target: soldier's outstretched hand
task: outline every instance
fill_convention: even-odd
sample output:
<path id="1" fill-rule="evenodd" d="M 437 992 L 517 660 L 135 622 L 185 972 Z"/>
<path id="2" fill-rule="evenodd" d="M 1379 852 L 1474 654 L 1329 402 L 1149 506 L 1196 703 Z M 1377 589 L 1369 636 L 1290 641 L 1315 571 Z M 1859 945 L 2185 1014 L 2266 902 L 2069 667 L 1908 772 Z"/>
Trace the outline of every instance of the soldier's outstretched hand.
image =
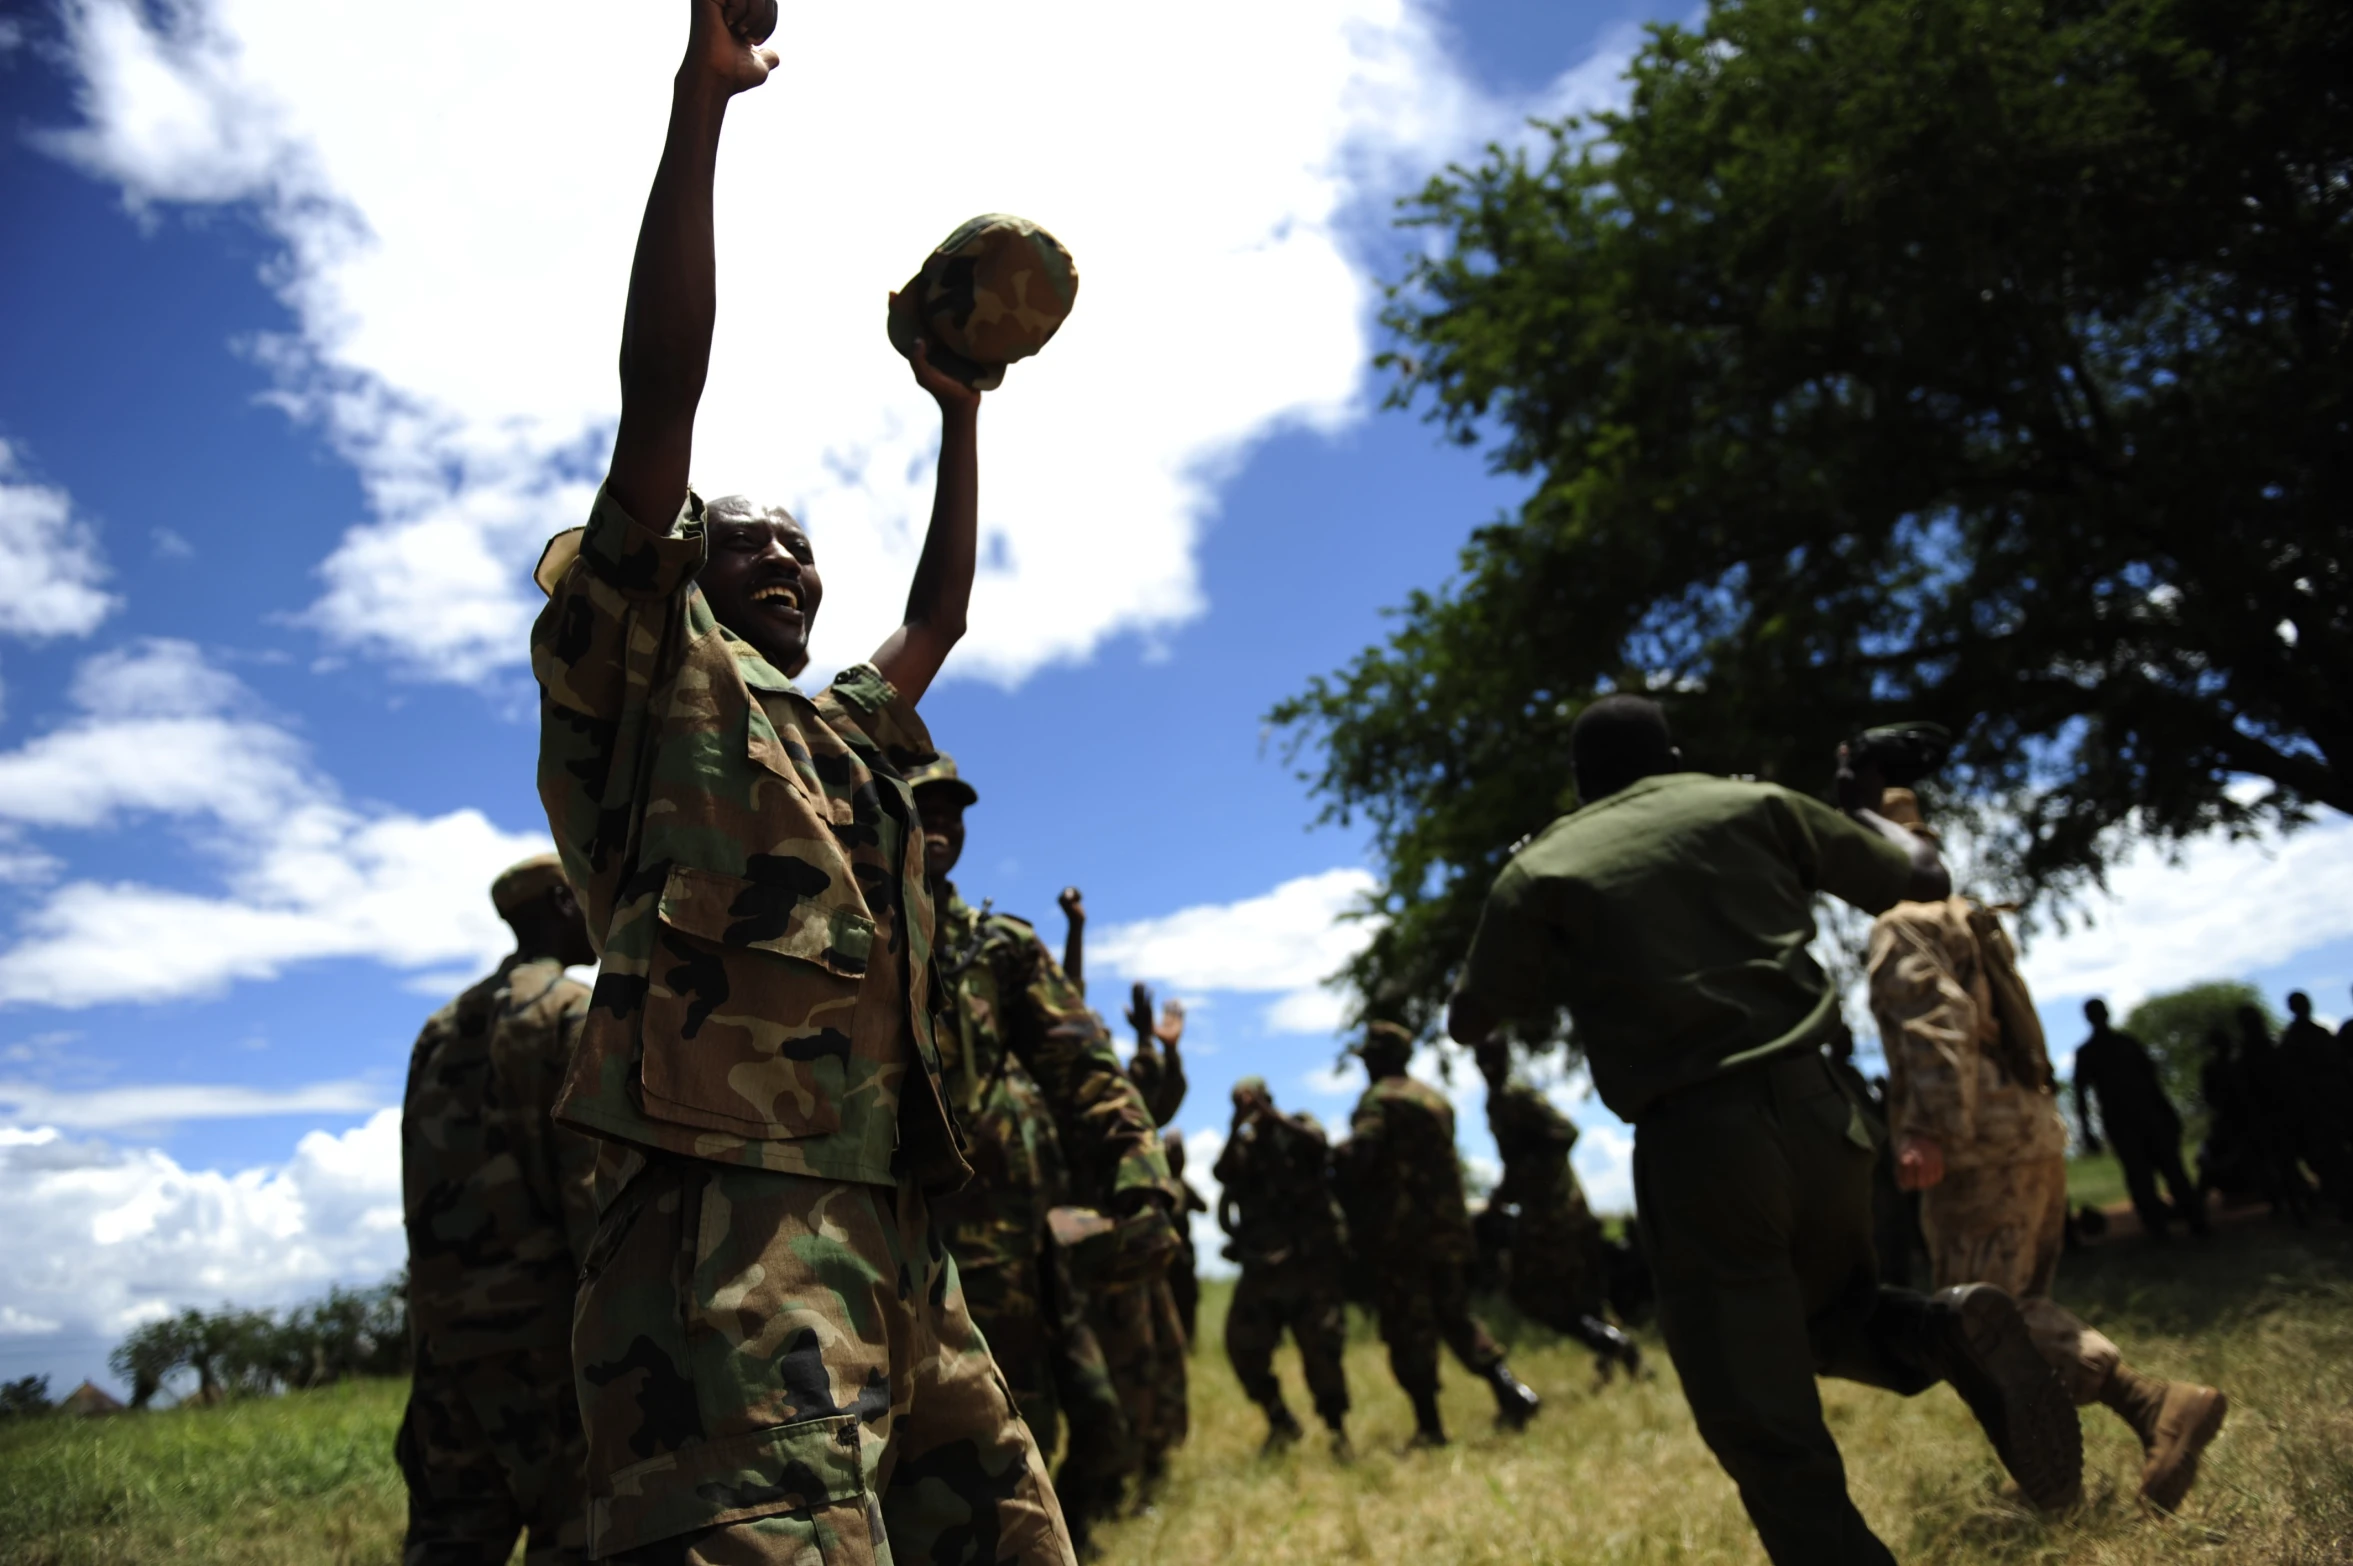
<path id="1" fill-rule="evenodd" d="M 939 405 L 944 415 L 958 412 L 975 413 L 983 394 L 931 364 L 928 357 L 928 340 L 918 336 L 910 362 L 914 378 Z M 898 296 L 894 291 L 891 298 L 895 301 Z"/>
<path id="2" fill-rule="evenodd" d="M 1073 885 L 1061 890 L 1057 902 L 1067 921 L 1077 924 L 1083 924 L 1086 917 L 1081 890 Z"/>
<path id="3" fill-rule="evenodd" d="M 690 0 L 692 20 L 686 58 L 686 68 L 704 73 L 732 94 L 760 86 L 779 62 L 778 51 L 763 46 L 777 24 L 778 0 Z"/>
<path id="4" fill-rule="evenodd" d="M 1181 1001 L 1173 998 L 1163 1004 L 1158 1021 L 1152 1031 L 1162 1044 L 1172 1049 L 1178 1046 L 1182 1037 L 1186 1012 Z"/>

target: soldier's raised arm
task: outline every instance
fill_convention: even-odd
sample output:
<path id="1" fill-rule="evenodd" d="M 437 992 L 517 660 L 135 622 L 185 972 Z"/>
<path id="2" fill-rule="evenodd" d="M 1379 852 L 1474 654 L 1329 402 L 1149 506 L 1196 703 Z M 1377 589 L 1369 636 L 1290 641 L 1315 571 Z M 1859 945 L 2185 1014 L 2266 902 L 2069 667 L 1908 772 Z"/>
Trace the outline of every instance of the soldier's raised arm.
<path id="1" fill-rule="evenodd" d="M 727 106 L 735 94 L 761 85 L 778 62 L 777 52 L 762 46 L 777 22 L 777 0 L 690 0 L 691 24 L 686 52 L 675 79 L 667 137 L 644 213 L 631 272 L 620 360 L 622 408 L 607 484 L 614 499 L 643 526 L 667 527 L 687 494 L 694 419 L 707 376 L 716 305 L 713 187 L 717 150 Z"/>

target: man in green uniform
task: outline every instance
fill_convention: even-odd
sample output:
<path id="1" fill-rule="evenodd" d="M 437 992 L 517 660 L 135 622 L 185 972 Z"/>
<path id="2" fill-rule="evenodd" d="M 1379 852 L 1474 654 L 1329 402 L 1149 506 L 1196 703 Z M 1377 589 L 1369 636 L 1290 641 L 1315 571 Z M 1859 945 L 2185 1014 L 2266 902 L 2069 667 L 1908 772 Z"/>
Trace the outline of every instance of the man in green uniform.
<path id="1" fill-rule="evenodd" d="M 1123 1476 L 1133 1464 L 1131 1430 L 1105 1368 L 1109 1364 L 1086 1320 L 1085 1300 L 1053 1238 L 1048 1214 L 1063 1206 L 1164 1215 L 1180 1200 L 1150 1115 L 1093 1014 L 1029 923 L 968 904 L 949 878 L 963 853 L 967 811 L 979 794 L 944 753 L 910 775 L 938 922 L 936 957 L 940 1057 L 950 1099 L 969 1140 L 975 1180 L 937 1203 L 939 1223 L 962 1274 L 968 1304 L 1042 1449 L 1053 1448 L 1058 1413 L 1069 1419 L 1071 1441 L 1057 1482 L 1075 1535 L 1116 1504 Z M 1077 1056 L 1087 1069 L 1056 1073 L 1060 1092 L 1045 1092 L 1027 1064 L 1049 1053 Z M 1080 1397 L 1063 1409 L 1057 1386 L 1075 1373 Z"/>
<path id="2" fill-rule="evenodd" d="M 1607 1298 L 1606 1241 L 1569 1160 L 1579 1132 L 1573 1123 L 1536 1088 L 1512 1077 L 1509 1044 L 1491 1037 L 1475 1056 L 1487 1086 L 1486 1114 L 1504 1174 L 1488 1198 L 1488 1211 L 1509 1213 L 1506 1271 L 1506 1294 L 1520 1314 L 1593 1350 L 1602 1380 L 1620 1366 L 1632 1377 L 1641 1373 L 1640 1353 L 1633 1341 L 1601 1319 Z"/>
<path id="3" fill-rule="evenodd" d="M 621 413 L 609 471 L 585 529 L 554 540 L 535 575 L 551 598 L 531 638 L 543 709 L 539 788 L 564 865 L 600 946 L 599 979 L 556 1113 L 599 1138 L 601 1215 L 583 1269 L 572 1349 L 589 1446 L 590 1552 L 599 1558 L 712 1566 L 835 1559 L 1071 1561 L 1071 1545 L 1044 1466 L 964 1305 L 957 1269 L 932 1224 L 928 1193 L 967 1179 L 927 1010 L 934 926 L 920 829 L 904 775 L 933 754 L 916 706 L 964 629 L 976 557 L 978 393 L 911 344 L 912 374 L 942 412 L 936 500 L 900 628 L 813 699 L 794 685 L 823 589 L 807 533 L 784 510 L 734 498 L 707 505 L 687 485 L 715 314 L 713 175 L 729 99 L 767 79 L 774 0 L 690 0 L 690 34 L 631 274 L 621 360 Z M 1050 1096 L 1096 1072 L 1084 1040 L 1055 1038 L 1029 1066 Z"/>
<path id="4" fill-rule="evenodd" d="M 1667 1344 L 1701 1433 L 1735 1482 L 1770 1557 L 1781 1564 L 1891 1561 L 1848 1497 L 1841 1458 L 1820 1413 L 1817 1372 L 1910 1393 L 1952 1379 L 2031 1498 L 2063 1505 L 2080 1493 L 2081 1438 L 2065 1390 L 2030 1342 L 2014 1302 L 1994 1288 L 1955 1289 L 1933 1299 L 1877 1286 L 1872 1243 L 1872 1135 L 1829 1071 L 1821 1048 L 1835 1025 L 1838 997 L 1806 949 L 1815 933 L 1812 897 L 1824 891 L 1876 913 L 1904 898 L 1942 899 L 1951 887 L 1933 848 L 1876 814 L 1877 776 L 1843 778 L 1846 813 L 1776 786 L 1684 773 L 1659 707 L 1642 697 L 1610 696 L 1588 706 L 1571 731 L 1580 809 L 1545 828 L 1496 878 L 1448 1012 L 1451 1036 L 1476 1048 L 1507 1020 L 1569 1013 L 1604 1104 L 1636 1126 L 1636 1195 Z"/>
<path id="5" fill-rule="evenodd" d="M 1343 1364 L 1346 1330 L 1343 1276 L 1346 1229 L 1330 1184 L 1331 1152 L 1322 1128 L 1310 1117 L 1279 1112 L 1263 1079 L 1252 1076 L 1235 1083 L 1232 1126 L 1214 1173 L 1220 1184 L 1218 1222 L 1231 1240 L 1223 1253 L 1241 1266 L 1224 1331 L 1228 1357 L 1247 1395 L 1263 1409 L 1269 1422 L 1268 1451 L 1296 1442 L 1302 1433 L 1272 1369 L 1273 1355 L 1286 1329 L 1297 1343 L 1316 1412 L 1328 1428 L 1336 1456 L 1349 1451 L 1345 1422 L 1350 1405 Z"/>
<path id="6" fill-rule="evenodd" d="M 1376 1020 L 1357 1049 L 1371 1080 L 1352 1117 L 1350 1138 L 1339 1151 L 1366 1222 L 1351 1242 L 1370 1263 L 1378 1318 L 1394 1375 L 1411 1400 L 1416 1414 L 1415 1446 L 1442 1446 L 1448 1441 L 1437 1403 L 1440 1341 L 1492 1388 L 1502 1424 L 1519 1429 L 1538 1411 L 1541 1400 L 1509 1371 L 1503 1351 L 1469 1306 L 1469 1270 L 1475 1250 L 1456 1147 L 1453 1109 L 1442 1094 L 1406 1074 L 1414 1046 L 1411 1033 L 1397 1024 Z"/>
<path id="7" fill-rule="evenodd" d="M 528 1533 L 528 1566 L 586 1561 L 585 1448 L 569 1350 L 576 1278 L 594 1220 L 595 1143 L 554 1123 L 551 1112 L 590 994 L 563 970 L 595 960 L 585 922 L 554 855 L 517 863 L 492 882 L 491 900 L 516 935 L 516 951 L 428 1022 L 413 1049 L 402 1121 L 404 1207 L 408 1239 L 408 1301 L 415 1374 L 395 1450 L 410 1496 L 404 1566 L 504 1566 L 519 1535 Z"/>

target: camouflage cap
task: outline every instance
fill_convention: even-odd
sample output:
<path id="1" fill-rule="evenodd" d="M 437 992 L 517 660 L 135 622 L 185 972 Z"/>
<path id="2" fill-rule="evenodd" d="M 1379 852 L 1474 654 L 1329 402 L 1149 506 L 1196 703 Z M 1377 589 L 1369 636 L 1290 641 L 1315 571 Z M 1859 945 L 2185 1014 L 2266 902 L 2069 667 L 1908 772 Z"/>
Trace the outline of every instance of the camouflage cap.
<path id="1" fill-rule="evenodd" d="M 558 856 L 551 853 L 531 857 L 512 865 L 495 878 L 490 889 L 493 905 L 502 917 L 510 917 L 557 886 L 569 887 L 569 883 Z"/>
<path id="2" fill-rule="evenodd" d="M 1415 1046 L 1415 1037 L 1411 1030 L 1398 1023 L 1382 1020 L 1367 1024 L 1364 1038 L 1351 1047 L 1351 1052 L 1361 1057 L 1389 1053 L 1410 1053 Z"/>
<path id="3" fill-rule="evenodd" d="M 966 221 L 938 246 L 891 304 L 888 317 L 889 341 L 903 356 L 912 357 L 917 337 L 927 338 L 930 363 L 979 391 L 1000 386 L 1009 363 L 1035 355 L 1053 336 L 1073 308 L 1079 278 L 1070 254 L 1055 237 L 1031 221 L 1003 214 L 985 214 Z"/>
<path id="4" fill-rule="evenodd" d="M 1238 1103 L 1243 1099 L 1253 1097 L 1272 1100 L 1267 1083 L 1263 1077 L 1252 1075 L 1236 1080 L 1231 1090 L 1232 1098 Z"/>
<path id="5" fill-rule="evenodd" d="M 943 751 L 905 775 L 911 789 L 919 794 L 927 788 L 935 788 L 954 794 L 966 808 L 978 802 L 977 790 L 960 777 L 953 757 Z"/>

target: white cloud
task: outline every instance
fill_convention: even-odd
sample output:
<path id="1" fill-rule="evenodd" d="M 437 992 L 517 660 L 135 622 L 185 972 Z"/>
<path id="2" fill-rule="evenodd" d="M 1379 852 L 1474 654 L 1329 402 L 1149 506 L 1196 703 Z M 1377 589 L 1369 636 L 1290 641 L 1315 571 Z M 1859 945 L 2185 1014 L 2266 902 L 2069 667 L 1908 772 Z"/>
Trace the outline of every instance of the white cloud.
<path id="1" fill-rule="evenodd" d="M 2121 1013 L 2149 994 L 2209 979 L 2234 978 L 2278 964 L 2303 951 L 2353 935 L 2353 902 L 2344 893 L 2353 882 L 2353 820 L 2332 814 L 2302 833 L 2254 844 L 2207 838 L 2190 845 L 2176 866 L 2145 846 L 2109 876 L 2111 896 L 2093 903 L 2094 923 L 2078 922 L 2067 932 L 2044 931 L 2022 953 L 2022 972 L 2043 1005 L 2098 994 Z"/>
<path id="2" fill-rule="evenodd" d="M 543 833 L 505 833 L 472 808 L 430 818 L 357 809 L 312 768 L 301 744 L 261 716 L 245 688 L 184 642 L 149 641 L 87 660 L 71 688 L 79 716 L 0 757 L 0 831 L 118 830 L 150 816 L 171 820 L 219 871 L 222 891 L 192 891 L 135 882 L 72 881 L 43 892 L 19 920 L 15 941 L 0 951 L 0 1003 L 75 1007 L 108 1002 L 154 1002 L 216 992 L 234 980 L 270 978 L 297 961 L 358 956 L 406 969 L 490 963 L 511 943 L 485 892 L 498 869 L 547 846 Z"/>
<path id="3" fill-rule="evenodd" d="M 720 174 L 721 323 L 695 465 L 707 493 L 750 489 L 793 505 L 812 525 L 829 572 L 820 661 L 861 658 L 895 620 L 926 514 L 936 418 L 882 338 L 882 299 L 954 223 L 975 210 L 1016 210 L 1048 223 L 1071 245 L 1085 277 L 1076 314 L 1046 355 L 1018 368 L 984 420 L 984 518 L 1007 563 L 984 574 L 960 670 L 1006 681 L 1126 630 L 1151 634 L 1200 611 L 1193 547 L 1223 477 L 1250 443 L 1290 424 L 1329 428 L 1359 412 L 1374 288 L 1345 239 L 1348 225 L 1383 219 L 1382 198 L 1489 136 L 1514 137 L 1521 114 L 1611 98 L 1633 35 L 1618 33 L 1546 93 L 1516 104 L 1482 98 L 1448 57 L 1428 0 L 1214 0 L 1176 12 L 1051 0 L 989 12 L 927 4 L 788 8 L 779 78 L 734 107 Z M 519 661 L 535 602 L 524 575 L 544 536 L 582 516 L 617 407 L 613 363 L 633 235 L 660 141 L 681 8 L 608 0 L 571 9 L 558 47 L 530 9 L 416 0 L 387 28 L 297 0 L 64 0 L 84 122 L 47 143 L 138 203 L 253 201 L 287 248 L 273 275 L 298 317 L 298 338 L 263 346 L 293 408 L 317 419 L 362 476 L 371 513 L 328 559 L 313 621 L 333 640 L 386 653 L 435 678 L 479 680 Z"/>
<path id="4" fill-rule="evenodd" d="M 65 490 L 30 481 L 10 444 L 0 440 L 0 632 L 32 639 L 87 635 L 115 608 L 118 601 L 99 586 L 108 575 L 92 527 L 77 515 Z"/>
<path id="5" fill-rule="evenodd" d="M 1370 940 L 1371 925 L 1344 917 L 1377 883 L 1361 868 L 1339 868 L 1287 881 L 1267 893 L 1230 903 L 1196 905 L 1167 915 L 1116 926 L 1090 940 L 1090 958 L 1130 979 L 1167 984 L 1186 991 L 1280 992 L 1263 1019 L 1269 1031 L 1313 1034 L 1336 1033 L 1344 1018 L 1345 1000 L 1323 982 Z"/>
<path id="6" fill-rule="evenodd" d="M 84 1331 L 108 1338 L 181 1307 L 220 1305 L 282 1306 L 317 1293 L 331 1282 L 376 1282 L 399 1266 L 406 1251 L 401 1219 L 399 1110 L 386 1108 L 343 1135 L 310 1131 L 285 1163 L 233 1172 L 187 1170 L 159 1149 L 69 1143 L 52 1127 L 0 1132 L 0 1209 L 11 1214 L 10 1265 L 0 1271 L 0 1332 Z"/>
<path id="7" fill-rule="evenodd" d="M 30 1125 L 79 1130 L 116 1130 L 128 1127 L 152 1127 L 190 1120 L 297 1114 L 365 1113 L 379 1108 L 384 1097 L 380 1088 L 358 1081 L 321 1082 L 288 1089 L 262 1089 L 230 1085 L 158 1084 L 80 1091 L 58 1090 L 35 1083 L 0 1081 L 0 1114 Z"/>

